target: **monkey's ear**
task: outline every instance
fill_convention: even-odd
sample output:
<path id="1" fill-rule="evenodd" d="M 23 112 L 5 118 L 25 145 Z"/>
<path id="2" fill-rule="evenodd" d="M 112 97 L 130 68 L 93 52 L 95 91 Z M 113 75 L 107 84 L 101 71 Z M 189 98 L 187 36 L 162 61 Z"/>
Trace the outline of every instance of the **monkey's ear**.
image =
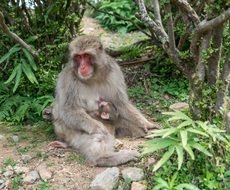
<path id="1" fill-rule="evenodd" d="M 110 118 L 109 113 L 103 112 L 101 114 L 101 118 L 105 120 L 109 120 Z"/>

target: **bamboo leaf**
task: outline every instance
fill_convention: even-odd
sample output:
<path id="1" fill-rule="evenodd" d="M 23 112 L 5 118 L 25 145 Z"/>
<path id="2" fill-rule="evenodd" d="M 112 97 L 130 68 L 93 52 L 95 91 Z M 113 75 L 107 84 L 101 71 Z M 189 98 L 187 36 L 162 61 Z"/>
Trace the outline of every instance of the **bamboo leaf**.
<path id="1" fill-rule="evenodd" d="M 176 128 L 169 128 L 169 130 L 161 137 L 164 138 L 172 134 L 173 133 L 177 132 L 179 130 Z"/>
<path id="2" fill-rule="evenodd" d="M 184 148 L 188 153 L 192 159 L 193 161 L 195 158 L 194 154 L 190 146 L 187 144 Z"/>
<path id="3" fill-rule="evenodd" d="M 22 65 L 20 64 L 19 63 L 16 76 L 15 80 L 15 84 L 13 89 L 13 93 L 16 91 L 19 85 L 21 77 L 22 71 Z"/>
<path id="4" fill-rule="evenodd" d="M 17 45 L 19 44 L 17 44 L 11 48 L 6 54 L 2 56 L 0 60 L 0 64 L 6 60 L 6 59 L 10 58 L 11 55 L 16 52 L 20 50 L 22 48 Z"/>
<path id="5" fill-rule="evenodd" d="M 212 154 L 206 149 L 201 145 L 198 143 L 192 143 L 191 146 L 196 149 L 205 154 L 208 156 L 212 157 Z"/>
<path id="6" fill-rule="evenodd" d="M 156 138 L 158 139 L 154 139 L 147 141 L 144 145 L 144 149 L 143 147 L 142 155 L 143 155 L 147 154 L 152 153 L 160 149 L 163 149 L 171 145 L 175 145 L 173 144 L 178 143 L 174 140 L 170 139 Z"/>
<path id="7" fill-rule="evenodd" d="M 17 73 L 18 65 L 13 69 L 13 70 L 10 76 L 7 80 L 8 81 L 3 82 L 6 84 L 10 83 L 15 77 Z"/>
<path id="8" fill-rule="evenodd" d="M 166 152 L 165 153 L 162 157 L 156 164 L 153 169 L 153 172 L 159 169 L 164 163 L 168 161 L 171 156 L 174 152 L 175 147 L 174 149 L 174 147 L 170 147 L 168 151 Z"/>
<path id="9" fill-rule="evenodd" d="M 187 144 L 187 130 L 182 130 L 184 131 L 180 131 L 181 139 L 183 147 L 185 147 Z"/>
<path id="10" fill-rule="evenodd" d="M 192 133 L 197 134 L 208 137 L 210 136 L 208 134 L 197 129 L 191 128 L 190 128 L 186 130 Z"/>
<path id="11" fill-rule="evenodd" d="M 177 147 L 176 145 L 176 150 L 178 158 L 178 170 L 180 170 L 181 166 L 182 166 L 184 153 L 183 152 L 183 148 L 182 147 L 178 145 Z"/>
<path id="12" fill-rule="evenodd" d="M 38 70 L 37 69 L 37 67 L 32 56 L 27 50 L 23 48 L 24 49 L 22 49 L 29 63 L 34 71 Z"/>
<path id="13" fill-rule="evenodd" d="M 29 65 L 28 65 L 24 59 L 22 59 L 23 64 L 22 65 L 22 69 L 25 75 L 26 75 L 30 82 L 34 84 L 34 83 L 38 84 L 37 80 Z"/>

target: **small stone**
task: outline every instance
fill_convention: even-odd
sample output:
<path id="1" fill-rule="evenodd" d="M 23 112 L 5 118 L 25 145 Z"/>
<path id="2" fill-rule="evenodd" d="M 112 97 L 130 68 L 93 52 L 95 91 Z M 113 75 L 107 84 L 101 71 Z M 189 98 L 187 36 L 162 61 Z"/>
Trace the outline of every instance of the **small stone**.
<path id="1" fill-rule="evenodd" d="M 152 165 L 156 163 L 156 159 L 153 157 L 149 157 L 147 162 L 149 167 L 151 165 Z"/>
<path id="2" fill-rule="evenodd" d="M 0 180 L 0 189 L 3 189 L 5 186 L 5 181 L 1 179 Z"/>
<path id="3" fill-rule="evenodd" d="M 131 190 L 147 190 L 147 189 L 146 185 L 140 184 L 142 183 L 134 182 L 131 184 Z"/>
<path id="4" fill-rule="evenodd" d="M 187 103 L 183 102 L 180 102 L 170 105 L 169 109 L 170 108 L 172 110 L 177 111 L 181 111 L 189 109 L 189 105 Z"/>
<path id="5" fill-rule="evenodd" d="M 123 169 L 121 173 L 122 173 L 122 176 L 124 179 L 127 178 L 131 179 L 133 181 L 139 181 L 143 179 L 144 177 L 144 173 L 142 169 L 135 167 L 128 167 L 130 168 Z"/>
<path id="6" fill-rule="evenodd" d="M 44 164 L 40 164 L 42 165 L 39 165 L 37 169 L 42 180 L 46 181 L 50 179 L 51 179 L 52 175 L 53 174 L 49 171 L 48 170 L 46 165 Z"/>
<path id="7" fill-rule="evenodd" d="M 121 141 L 117 139 L 115 141 L 115 149 L 121 149 L 124 145 L 125 144 Z"/>
<path id="8" fill-rule="evenodd" d="M 23 167 L 15 166 L 14 170 L 16 174 L 20 174 L 27 173 L 29 172 L 29 168 L 25 167 Z"/>
<path id="9" fill-rule="evenodd" d="M 6 141 L 6 140 L 5 136 L 0 134 L 0 141 L 4 141 L 2 142 Z"/>
<path id="10" fill-rule="evenodd" d="M 24 183 L 27 184 L 32 184 L 37 180 L 40 178 L 38 172 L 36 171 L 33 171 L 29 172 L 23 180 Z"/>
<path id="11" fill-rule="evenodd" d="M 24 164 L 29 162 L 32 158 L 30 155 L 22 155 L 22 160 Z"/>
<path id="12" fill-rule="evenodd" d="M 15 174 L 14 173 L 12 170 L 8 170 L 2 174 L 6 177 L 10 177 Z"/>
<path id="13" fill-rule="evenodd" d="M 12 139 L 14 143 L 18 143 L 19 141 L 19 137 L 17 135 L 13 135 L 12 138 Z"/>
<path id="14" fill-rule="evenodd" d="M 90 185 L 91 189 L 94 190 L 110 190 L 114 189 L 119 179 L 119 169 L 116 167 L 112 167 L 107 169 L 103 172 L 97 175 Z"/>

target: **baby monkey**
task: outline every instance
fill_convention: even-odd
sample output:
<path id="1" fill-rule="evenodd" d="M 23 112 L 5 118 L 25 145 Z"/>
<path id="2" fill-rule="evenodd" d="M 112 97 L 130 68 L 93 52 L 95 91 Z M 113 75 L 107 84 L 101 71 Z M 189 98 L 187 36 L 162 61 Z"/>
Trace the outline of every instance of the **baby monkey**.
<path id="1" fill-rule="evenodd" d="M 113 127 L 112 124 L 118 120 L 119 115 L 118 111 L 116 107 L 112 102 L 108 102 L 106 101 L 102 98 L 99 98 L 101 99 L 97 102 L 98 104 L 98 110 L 92 111 L 88 114 L 92 117 L 104 123 L 107 129 L 109 130 L 110 134 L 114 135 L 115 131 L 114 125 Z"/>

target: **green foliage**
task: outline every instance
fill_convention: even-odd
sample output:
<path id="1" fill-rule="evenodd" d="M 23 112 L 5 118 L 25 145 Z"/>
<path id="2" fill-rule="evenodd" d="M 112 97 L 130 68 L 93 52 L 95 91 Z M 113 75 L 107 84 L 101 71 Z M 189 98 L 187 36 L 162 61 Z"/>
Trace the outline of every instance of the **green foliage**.
<path id="1" fill-rule="evenodd" d="M 124 33 L 136 30 L 136 26 L 130 22 L 120 19 L 119 17 L 113 16 L 114 15 L 119 15 L 124 18 L 127 19 L 131 20 L 137 24 L 141 24 L 140 23 L 136 17 L 134 16 L 137 9 L 133 1 L 129 0 L 120 0 L 116 1 L 106 0 L 102 0 L 98 3 L 100 3 L 99 8 L 99 12 L 98 12 L 96 17 L 105 28 L 110 30 L 119 32 Z M 114 14 L 110 15 L 105 13 L 107 12 L 111 14 Z"/>
<path id="2" fill-rule="evenodd" d="M 9 93 L 9 89 L 5 89 L 5 91 L 0 91 L 0 120 L 3 120 L 15 122 L 20 122 L 28 120 L 32 120 L 34 121 L 38 120 L 39 117 L 41 117 L 42 110 L 53 101 L 53 96 L 47 95 L 42 96 L 37 98 L 32 97 L 28 97 L 17 95 L 13 95 Z"/>
<path id="3" fill-rule="evenodd" d="M 14 92 L 18 89 L 19 84 L 23 73 L 26 76 L 29 81 L 33 84 L 38 84 L 37 80 L 33 72 L 37 70 L 37 67 L 33 58 L 29 52 L 26 49 L 22 48 L 17 44 L 11 48 L 0 60 L 0 64 L 4 62 L 5 61 L 6 63 L 4 67 L 7 67 L 7 65 L 10 61 L 14 67 L 7 81 L 5 81 L 5 84 L 8 84 L 14 81 L 13 93 Z"/>
<path id="4" fill-rule="evenodd" d="M 178 175 L 178 172 L 175 172 L 171 179 L 170 179 L 167 181 L 165 181 L 165 180 L 161 178 L 157 178 L 155 179 L 156 183 L 156 186 L 151 190 L 162 190 L 160 189 L 165 190 L 183 190 L 184 188 L 188 190 L 198 190 L 200 189 L 195 186 L 196 185 L 186 183 L 178 184 L 180 185 L 175 184 L 175 181 Z"/>
<path id="5" fill-rule="evenodd" d="M 153 169 L 153 172 L 157 170 L 161 167 L 175 154 L 177 155 L 178 170 L 180 170 L 182 165 L 185 160 L 185 155 L 187 158 L 187 154 L 193 161 L 195 158 L 194 150 L 198 151 L 207 156 L 212 157 L 212 155 L 207 148 L 211 149 L 214 143 L 217 142 L 225 144 L 230 144 L 227 140 L 222 134 L 224 131 L 217 128 L 217 127 L 206 122 L 194 121 L 184 113 L 178 111 L 176 112 L 165 112 L 164 114 L 172 116 L 168 120 L 167 126 L 165 129 L 155 130 L 152 134 L 147 137 L 150 138 L 154 138 L 146 142 L 142 153 L 143 155 L 152 153 L 162 149 L 166 149 L 166 151 L 161 158 L 156 164 Z"/>

